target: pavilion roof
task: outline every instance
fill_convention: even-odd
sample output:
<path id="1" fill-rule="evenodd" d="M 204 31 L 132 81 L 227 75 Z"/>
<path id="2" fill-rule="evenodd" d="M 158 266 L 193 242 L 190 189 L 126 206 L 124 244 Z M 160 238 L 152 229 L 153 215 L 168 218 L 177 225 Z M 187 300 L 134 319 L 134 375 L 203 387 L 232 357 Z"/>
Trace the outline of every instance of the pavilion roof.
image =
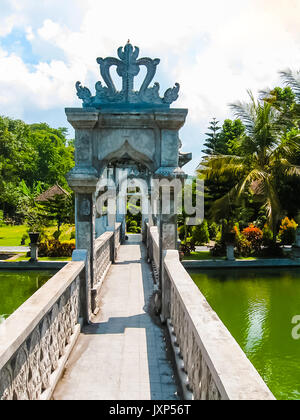
<path id="1" fill-rule="evenodd" d="M 54 198 L 55 196 L 60 195 L 69 195 L 69 193 L 60 186 L 57 184 L 45 191 L 36 198 L 35 201 L 38 201 L 42 202 L 50 200 Z"/>

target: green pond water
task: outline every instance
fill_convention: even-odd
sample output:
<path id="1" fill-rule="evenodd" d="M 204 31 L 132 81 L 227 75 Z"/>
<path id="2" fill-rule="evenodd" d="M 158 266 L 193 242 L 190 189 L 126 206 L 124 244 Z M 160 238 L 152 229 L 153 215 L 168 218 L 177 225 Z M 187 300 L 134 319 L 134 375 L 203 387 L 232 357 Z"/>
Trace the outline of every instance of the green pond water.
<path id="1" fill-rule="evenodd" d="M 34 271 L 30 271 L 10 270 L 4 271 L 0 270 L 0 323 L 11 314 L 43 285 L 50 278 L 57 272 L 52 270 Z"/>
<path id="2" fill-rule="evenodd" d="M 249 270 L 243 269 L 225 269 L 203 270 L 199 271 L 189 270 L 190 274 L 210 305 L 216 312 L 258 371 L 274 395 L 278 399 L 300 399 L 300 340 L 293 339 L 292 330 L 295 326 L 292 322 L 292 318 L 296 315 L 300 315 L 300 269 L 295 268 L 253 269 Z"/>

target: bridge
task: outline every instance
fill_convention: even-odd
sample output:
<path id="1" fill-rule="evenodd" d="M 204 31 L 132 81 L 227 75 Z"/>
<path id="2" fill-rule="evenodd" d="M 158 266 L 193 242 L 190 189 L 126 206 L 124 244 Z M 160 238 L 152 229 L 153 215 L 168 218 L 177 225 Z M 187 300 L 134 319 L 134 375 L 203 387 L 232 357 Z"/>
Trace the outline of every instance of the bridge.
<path id="1" fill-rule="evenodd" d="M 75 166 L 68 176 L 69 185 L 75 191 L 76 235 L 76 247 L 71 260 L 0 326 L 0 400 L 75 400 L 86 399 L 109 400 L 209 400 L 274 399 L 272 394 L 244 353 L 203 296 L 181 263 L 177 247 L 176 188 L 184 185 L 185 175 L 182 168 L 191 158 L 190 154 L 180 153 L 181 144 L 178 133 L 185 121 L 187 109 L 171 109 L 170 104 L 178 97 L 179 85 L 167 90 L 161 99 L 158 93 L 159 84 L 148 88 L 160 60 L 147 58 L 136 59 L 140 51 L 129 44 L 117 50 L 119 58 L 97 58 L 106 87 L 97 81 L 95 96 L 78 82 L 76 86 L 78 96 L 83 102 L 83 108 L 66 108 L 67 119 L 75 129 Z M 129 204 L 139 203 L 142 208 L 142 233 L 135 235 L 126 235 L 126 208 Z M 146 66 L 146 77 L 138 92 L 133 90 L 133 78 L 139 73 L 139 66 Z M 117 66 L 117 72 L 122 78 L 122 90 L 118 93 L 108 72 L 112 65 Z M 153 183 L 166 180 L 158 190 L 153 193 Z"/>

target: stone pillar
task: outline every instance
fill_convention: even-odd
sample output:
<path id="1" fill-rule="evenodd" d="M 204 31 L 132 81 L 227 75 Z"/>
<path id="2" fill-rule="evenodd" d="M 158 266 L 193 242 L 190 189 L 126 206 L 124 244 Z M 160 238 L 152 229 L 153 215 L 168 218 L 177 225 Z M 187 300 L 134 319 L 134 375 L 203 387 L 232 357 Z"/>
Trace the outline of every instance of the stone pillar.
<path id="1" fill-rule="evenodd" d="M 75 193 L 75 214 L 76 236 L 76 249 L 87 250 L 87 270 L 88 276 L 86 277 L 87 287 L 89 291 L 89 297 L 88 302 L 90 302 L 90 296 L 93 285 L 94 269 L 94 261 L 95 219 L 96 215 L 95 200 L 96 186 L 99 178 L 98 171 L 94 168 L 93 163 L 94 146 L 93 142 L 94 128 L 98 121 L 98 112 L 91 111 L 87 111 L 83 109 L 68 109 L 67 107 L 66 112 L 69 123 L 75 128 L 75 167 L 68 173 L 67 178 L 70 187 Z"/>
<path id="2" fill-rule="evenodd" d="M 76 247 L 79 249 L 86 249 L 91 259 L 91 265 L 92 261 L 94 247 L 95 235 L 95 195 L 93 192 L 87 193 L 82 193 L 76 192 L 75 197 L 76 224 Z"/>
<path id="3" fill-rule="evenodd" d="M 168 289 L 168 285 L 165 281 L 164 274 L 164 258 L 166 250 L 177 249 L 177 216 L 175 207 L 174 202 L 174 189 L 167 193 L 170 198 L 170 207 L 164 209 L 164 199 L 169 197 L 164 197 L 165 193 L 162 188 L 161 195 L 161 213 L 159 216 L 159 239 L 160 253 L 159 276 L 159 287 L 161 294 L 161 321 L 164 322 L 166 321 L 169 310 L 168 306 L 167 297 L 170 292 Z"/>
<path id="4" fill-rule="evenodd" d="M 38 260 L 38 243 L 30 243 L 30 260 L 28 261 L 33 262 L 37 262 Z"/>
<path id="5" fill-rule="evenodd" d="M 232 244 L 228 243 L 227 245 L 226 243 L 226 257 L 228 261 L 235 261 L 234 250 L 234 244 Z"/>
<path id="6" fill-rule="evenodd" d="M 108 168 L 107 174 L 109 182 L 108 185 L 108 193 L 111 198 L 108 199 L 109 203 L 108 204 L 108 210 L 107 221 L 108 225 L 107 230 L 110 231 L 115 229 L 116 217 L 117 211 L 116 190 L 116 185 L 115 172 L 114 168 Z"/>

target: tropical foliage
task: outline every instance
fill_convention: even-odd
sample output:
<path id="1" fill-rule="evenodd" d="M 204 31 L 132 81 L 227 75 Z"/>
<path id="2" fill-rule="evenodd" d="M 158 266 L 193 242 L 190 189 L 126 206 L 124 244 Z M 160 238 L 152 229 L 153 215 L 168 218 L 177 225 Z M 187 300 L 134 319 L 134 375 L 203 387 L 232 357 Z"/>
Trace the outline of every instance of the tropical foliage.
<path id="1" fill-rule="evenodd" d="M 45 123 L 29 125 L 20 120 L 14 120 L 7 117 L 0 117 L 0 208 L 3 213 L 4 219 L 9 220 L 13 223 L 20 223 L 25 219 L 28 212 L 28 207 L 33 205 L 34 198 L 42 192 L 56 183 L 59 183 L 63 188 L 68 189 L 65 175 L 74 166 L 74 150 L 73 143 L 66 139 L 67 130 L 64 128 L 53 129 Z"/>
<path id="2" fill-rule="evenodd" d="M 286 203 L 282 204 L 281 195 L 284 191 L 285 182 L 290 183 L 299 183 L 300 175 L 300 134 L 297 120 L 294 113 L 290 113 L 290 119 L 286 116 L 291 110 L 294 96 L 290 95 L 285 108 L 280 101 L 270 101 L 270 94 L 266 100 L 260 99 L 256 100 L 251 92 L 249 92 L 250 103 L 235 103 L 230 106 L 244 126 L 244 130 L 235 141 L 235 154 L 216 154 L 205 157 L 199 166 L 198 173 L 209 185 L 218 183 L 220 179 L 227 184 L 227 190 L 221 197 L 215 196 L 210 208 L 210 217 L 215 220 L 220 220 L 225 217 L 233 221 L 238 215 L 241 208 L 249 208 L 248 212 L 253 216 L 261 210 L 265 211 L 266 219 L 273 232 L 273 237 L 276 238 L 278 224 L 281 215 L 284 211 Z M 284 90 L 285 95 L 292 92 L 289 90 Z M 274 92 L 284 93 L 282 91 L 274 90 Z"/>

